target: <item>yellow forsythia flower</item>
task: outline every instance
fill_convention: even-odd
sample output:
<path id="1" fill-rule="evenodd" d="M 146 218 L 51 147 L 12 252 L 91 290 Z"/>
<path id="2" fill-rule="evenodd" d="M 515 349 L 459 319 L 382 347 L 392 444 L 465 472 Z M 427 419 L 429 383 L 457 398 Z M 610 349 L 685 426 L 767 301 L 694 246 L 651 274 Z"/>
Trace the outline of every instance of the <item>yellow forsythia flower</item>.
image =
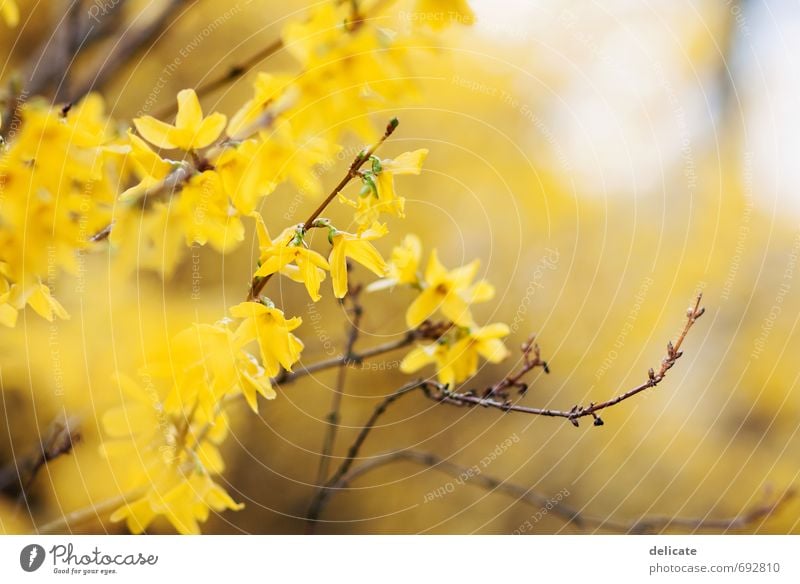
<path id="1" fill-rule="evenodd" d="M 400 370 L 404 373 L 410 374 L 430 364 L 435 364 L 439 381 L 451 387 L 455 385 L 455 373 L 450 360 L 450 355 L 449 348 L 445 342 L 436 342 L 425 345 L 418 346 L 408 353 L 401 362 L 400 366 Z"/>
<path id="2" fill-rule="evenodd" d="M 263 366 L 268 376 L 275 377 L 280 371 L 281 366 L 289 372 L 300 358 L 300 354 L 304 346 L 301 340 L 290 332 L 301 326 L 302 319 L 298 317 L 286 319 L 283 312 L 276 308 L 270 307 L 258 302 L 244 302 L 232 307 L 229 312 L 234 317 L 244 319 L 236 332 L 237 338 L 243 342 L 257 340 L 259 347 Z"/>
<path id="3" fill-rule="evenodd" d="M 309 294 L 313 301 L 318 301 L 321 297 L 319 293 L 320 286 L 325 277 L 325 270 L 330 270 L 330 265 L 320 254 L 305 247 L 305 243 L 298 233 L 299 227 L 291 227 L 283 231 L 275 241 L 272 240 L 260 215 L 255 213 L 256 224 L 260 250 L 260 266 L 254 275 L 258 277 L 264 277 L 279 272 L 298 282 L 304 283 Z"/>
<path id="4" fill-rule="evenodd" d="M 464 266 L 448 271 L 439 261 L 437 251 L 433 249 L 426 269 L 422 292 L 410 305 L 406 314 L 407 325 L 411 328 L 415 328 L 440 309 L 445 317 L 457 325 L 465 327 L 474 326 L 469 305 L 475 302 L 486 302 L 494 296 L 494 287 L 484 280 L 472 284 L 479 267 L 479 261 L 476 260 Z"/>
<path id="5" fill-rule="evenodd" d="M 158 515 L 164 515 L 181 535 L 196 535 L 200 533 L 198 521 L 203 522 L 207 520 L 210 509 L 219 512 L 227 509 L 241 510 L 245 504 L 236 503 L 225 490 L 214 482 L 207 474 L 195 473 L 185 476 L 174 472 L 153 483 L 146 496 L 119 508 L 111 516 L 111 522 L 125 520 L 131 533 L 142 533 Z"/>
<path id="6" fill-rule="evenodd" d="M 491 363 L 497 363 L 508 357 L 509 351 L 500 339 L 508 335 L 510 331 L 508 326 L 502 323 L 498 323 L 466 332 L 460 331 L 457 335 L 457 340 L 449 346 L 445 342 L 440 342 L 419 346 L 412 350 L 403 360 L 400 367 L 404 373 L 412 373 L 429 364 L 435 364 L 439 381 L 451 387 L 474 376 L 478 369 L 478 356 L 482 357 Z"/>
<path id="7" fill-rule="evenodd" d="M 250 136 L 257 131 L 271 124 L 277 112 L 267 111 L 270 107 L 275 105 L 284 93 L 292 80 L 292 76 L 284 75 L 273 75 L 261 72 L 257 77 L 254 83 L 254 96 L 243 105 L 231 119 L 227 127 L 227 135 L 235 140 L 241 140 Z"/>
<path id="8" fill-rule="evenodd" d="M 16 27 L 19 21 L 19 10 L 14 0 L 0 0 L 0 13 L 8 26 L 11 27 Z"/>
<path id="9" fill-rule="evenodd" d="M 174 126 L 149 116 L 133 119 L 137 129 L 144 139 L 157 147 L 167 149 L 179 148 L 187 151 L 204 148 L 212 144 L 222 133 L 227 122 L 226 116 L 220 113 L 214 113 L 205 118 L 195 90 L 187 89 L 179 92 L 177 98 L 179 107 Z"/>
<path id="10" fill-rule="evenodd" d="M 181 224 L 186 237 L 186 242 L 190 247 L 192 243 L 203 245 L 207 243 L 224 254 L 244 239 L 244 228 L 238 214 L 232 206 L 219 173 L 209 170 L 192 177 L 185 186 L 173 204 L 173 214 Z"/>
<path id="11" fill-rule="evenodd" d="M 394 177 L 401 175 L 419 175 L 428 153 L 428 149 L 420 149 L 415 151 L 403 153 L 394 159 L 383 159 L 373 164 L 372 169 L 363 173 L 362 179 L 366 184 L 356 202 L 340 195 L 340 201 L 355 208 L 355 221 L 362 227 L 369 225 L 377 221 L 382 213 L 404 218 L 405 198 L 398 196 L 395 190 Z"/>
<path id="12" fill-rule="evenodd" d="M 333 247 L 329 259 L 334 295 L 338 298 L 344 298 L 348 290 L 348 281 L 347 258 L 350 258 L 369 269 L 378 276 L 386 275 L 386 264 L 380 254 L 371 241 L 382 237 L 388 232 L 386 226 L 377 223 L 369 229 L 358 234 L 336 231 L 331 237 Z"/>
<path id="13" fill-rule="evenodd" d="M 197 407 L 209 420 L 216 415 L 215 408 L 222 398 L 229 394 L 243 394 L 252 409 L 257 412 L 256 393 L 267 399 L 273 399 L 276 395 L 272 387 L 270 378 L 252 355 L 243 350 L 244 341 L 233 334 L 224 321 L 213 325 L 205 324 L 196 324 L 182 331 L 170 340 L 167 356 L 148 365 L 143 372 L 155 378 L 170 380 L 174 385 L 165 402 L 167 411 L 184 415 Z"/>
<path id="14" fill-rule="evenodd" d="M 165 179 L 174 171 L 183 166 L 179 163 L 163 159 L 150 148 L 145 141 L 129 131 L 128 138 L 131 147 L 126 160 L 130 165 L 140 182 L 123 192 L 120 196 L 120 200 L 129 200 L 138 198 L 147 194 L 163 184 Z"/>
<path id="15" fill-rule="evenodd" d="M 130 500 L 111 515 L 111 521 L 125 520 L 131 533 L 142 533 L 159 514 L 165 516 L 180 534 L 199 534 L 198 521 L 206 521 L 210 510 L 241 509 L 211 477 L 224 471 L 224 463 L 217 447 L 227 436 L 228 422 L 224 413 L 208 419 L 200 410 L 189 417 L 185 414 L 172 417 L 161 399 L 159 391 L 148 377 L 144 388 L 126 376 L 119 375 L 118 380 L 120 389 L 127 399 L 122 405 L 106 412 L 103 417 L 103 427 L 110 438 L 101 445 L 101 452 L 111 464 L 116 482 L 122 489 L 135 491 Z"/>

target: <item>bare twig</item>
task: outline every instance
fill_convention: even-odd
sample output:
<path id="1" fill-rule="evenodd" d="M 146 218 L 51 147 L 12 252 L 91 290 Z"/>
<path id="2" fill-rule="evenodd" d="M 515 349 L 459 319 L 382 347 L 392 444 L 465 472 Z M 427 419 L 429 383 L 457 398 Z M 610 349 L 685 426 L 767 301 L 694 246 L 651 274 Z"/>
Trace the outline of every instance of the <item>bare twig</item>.
<path id="1" fill-rule="evenodd" d="M 142 494 L 141 490 L 131 492 L 116 496 L 96 504 L 92 504 L 88 506 L 66 514 L 57 519 L 40 526 L 36 529 L 39 534 L 45 534 L 62 533 L 66 531 L 72 533 L 75 528 L 88 522 L 93 520 L 102 521 L 104 515 L 131 500 L 138 498 Z"/>
<path id="2" fill-rule="evenodd" d="M 698 294 L 694 306 L 688 309 L 686 323 L 675 343 L 669 342 L 667 346 L 667 354 L 663 360 L 657 373 L 651 368 L 648 372 L 648 379 L 643 383 L 609 400 L 582 406 L 577 405 L 568 410 L 563 410 L 522 406 L 512 403 L 506 399 L 502 401 L 487 398 L 477 395 L 473 392 L 462 393 L 452 392 L 445 387 L 440 387 L 438 394 L 430 394 L 433 398 L 443 403 L 472 406 L 476 405 L 514 412 L 551 417 L 560 417 L 568 419 L 573 425 L 578 426 L 578 420 L 583 417 L 590 416 L 594 417 L 594 425 L 598 426 L 603 425 L 602 419 L 596 413 L 633 397 L 646 390 L 657 386 L 666 376 L 667 372 L 671 369 L 683 353 L 680 349 L 689 331 L 694 324 L 704 313 L 705 309 L 700 306 L 702 294 Z"/>
<path id="3" fill-rule="evenodd" d="M 294 381 L 299 378 L 310 374 L 348 364 L 349 363 L 356 364 L 373 357 L 382 355 L 395 350 L 406 347 L 411 345 L 418 336 L 412 332 L 399 339 L 381 344 L 359 352 L 355 352 L 351 354 L 349 359 L 344 355 L 316 362 L 306 366 L 300 365 L 302 368 L 291 373 L 285 372 L 275 378 L 274 384 L 286 384 Z"/>
<path id="4" fill-rule="evenodd" d="M 429 382 L 422 380 L 417 380 L 403 385 L 383 399 L 374 410 L 370 417 L 360 431 L 355 440 L 351 445 L 345 457 L 334 474 L 324 486 L 318 490 L 311 502 L 307 515 L 307 529 L 309 533 L 313 533 L 318 518 L 337 483 L 346 475 L 352 466 L 369 434 L 379 419 L 395 401 L 417 389 L 427 392 Z"/>
<path id="5" fill-rule="evenodd" d="M 336 472 L 323 488 L 319 490 L 311 502 L 307 516 L 308 533 L 313 533 L 320 514 L 336 485 L 350 470 L 362 446 L 380 416 L 400 397 L 418 389 L 428 397 L 442 403 L 461 405 L 477 405 L 530 414 L 565 418 L 577 426 L 579 417 L 593 416 L 595 426 L 603 425 L 602 420 L 596 415 L 597 411 L 611 407 L 661 382 L 668 371 L 682 355 L 680 348 L 691 327 L 704 312 L 700 305 L 702 296 L 698 295 L 694 305 L 687 312 L 687 322 L 675 343 L 668 343 L 667 355 L 662 362 L 659 372 L 649 371 L 647 382 L 606 402 L 592 403 L 587 407 L 575 406 L 569 410 L 555 410 L 514 405 L 507 400 L 501 401 L 477 395 L 474 391 L 466 393 L 451 392 L 446 385 L 432 380 L 417 380 L 402 386 L 379 403 L 357 436 Z M 512 374 L 486 390 L 483 394 L 488 396 L 499 395 L 504 396 L 509 388 L 518 387 L 523 394 L 527 387 L 522 380 L 523 375 L 537 366 L 546 367 L 532 338 L 522 346 L 524 362 L 519 372 Z"/>
<path id="6" fill-rule="evenodd" d="M 212 93 L 230 83 L 234 82 L 255 67 L 264 60 L 279 51 L 283 48 L 283 41 L 279 38 L 268 45 L 249 58 L 242 62 L 231 67 L 226 73 L 219 77 L 198 85 L 194 90 L 199 97 L 203 97 Z M 160 118 L 164 118 L 172 116 L 177 113 L 177 103 L 171 103 L 156 112 L 155 117 Z"/>
<path id="7" fill-rule="evenodd" d="M 336 436 L 339 426 L 341 405 L 345 387 L 348 365 L 353 362 L 353 350 L 360 331 L 360 325 L 363 309 L 359 299 L 359 295 L 361 291 L 361 286 L 349 284 L 347 294 L 342 303 L 349 301 L 351 305 L 349 312 L 352 316 L 348 328 L 348 333 L 341 365 L 338 370 L 330 411 L 327 417 L 327 425 L 318 469 L 317 482 L 320 486 L 328 475 L 331 454 L 335 445 Z"/>
<path id="8" fill-rule="evenodd" d="M 158 39 L 165 27 L 175 20 L 174 16 L 185 4 L 187 11 L 200 0 L 168 0 L 162 10 L 146 24 L 133 30 L 121 37 L 109 52 L 98 56 L 97 62 L 88 69 L 93 73 L 78 87 L 72 99 L 77 99 L 86 94 L 101 87 L 120 71 L 125 64 L 142 50 L 150 47 L 154 41 Z"/>
<path id="9" fill-rule="evenodd" d="M 751 508 L 736 516 L 725 518 L 648 517 L 632 521 L 622 521 L 586 514 L 560 501 L 548 507 L 548 513 L 579 529 L 591 528 L 618 533 L 658 533 L 668 530 L 709 531 L 725 531 L 745 528 L 776 514 L 782 507 L 795 498 L 797 494 L 794 489 L 788 489 L 779 497 Z M 434 454 L 410 450 L 401 450 L 378 455 L 353 468 L 331 487 L 332 491 L 344 490 L 356 479 L 372 471 L 396 462 L 407 461 L 435 470 L 456 478 L 471 476 L 469 482 L 489 491 L 502 493 L 534 507 L 541 508 L 552 502 L 553 498 L 526 487 L 484 474 L 474 474 L 470 468 L 456 464 Z"/>
<path id="10" fill-rule="evenodd" d="M 49 426 L 45 432 L 36 451 L 26 458 L 18 461 L 13 466 L 0 469 L 0 490 L 8 492 L 18 493 L 25 498 L 30 487 L 40 470 L 49 462 L 63 455 L 70 453 L 81 437 L 78 418 L 70 417 L 65 415 L 54 420 Z"/>
<path id="11" fill-rule="evenodd" d="M 218 77 L 198 85 L 195 89 L 196 94 L 200 97 L 209 95 L 244 76 L 266 59 L 277 53 L 284 48 L 283 38 L 278 38 L 245 60 L 232 66 L 224 73 Z M 360 29 L 363 24 L 371 17 L 375 17 L 389 2 L 385 0 L 378 0 L 370 10 L 371 16 L 369 17 L 360 13 L 354 13 L 353 18 L 345 29 L 349 35 Z M 178 106 L 174 103 L 170 103 L 158 112 L 155 117 L 163 118 L 175 115 Z"/>

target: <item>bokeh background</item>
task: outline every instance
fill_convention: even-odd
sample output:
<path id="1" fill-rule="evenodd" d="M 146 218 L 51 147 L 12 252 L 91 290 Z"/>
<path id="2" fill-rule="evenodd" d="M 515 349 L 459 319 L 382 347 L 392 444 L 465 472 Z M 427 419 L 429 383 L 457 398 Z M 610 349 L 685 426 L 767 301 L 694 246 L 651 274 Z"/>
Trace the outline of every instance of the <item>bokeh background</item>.
<path id="1" fill-rule="evenodd" d="M 400 107 L 374 115 L 377 122 L 397 114 L 402 128 L 382 152 L 383 157 L 422 147 L 431 149 L 423 175 L 401 180 L 409 217 L 392 224 L 391 244 L 414 231 L 452 267 L 480 256 L 482 275 L 497 285 L 497 300 L 475 308 L 479 320 L 513 323 L 512 348 L 534 331 L 552 371 L 536 374 L 524 404 L 558 407 L 606 399 L 641 382 L 683 324 L 685 309 L 701 289 L 707 311 L 684 345 L 685 354 L 660 387 L 606 412 L 600 428 L 480 409 L 458 409 L 410 396 L 393 407 L 364 447 L 364 457 L 399 448 L 422 449 L 467 467 L 476 464 L 510 438 L 513 442 L 482 471 L 549 496 L 567 489 L 566 505 L 596 516 L 633 521 L 651 515 L 707 518 L 735 516 L 798 483 L 800 460 L 798 366 L 800 302 L 800 188 L 798 91 L 800 7 L 788 0 L 715 0 L 574 2 L 559 0 L 501 2 L 475 0 L 476 26 L 449 28 L 435 43 L 410 48 L 419 96 Z M 152 273 L 120 274 L 106 252 L 84 257 L 79 278 L 61 278 L 54 288 L 73 319 L 52 324 L 26 313 L 15 330 L 0 330 L 0 465 L 7 466 L 37 448 L 39 437 L 64 412 L 82 419 L 82 441 L 72 453 L 50 463 L 37 477 L 27 502 L 0 497 L 0 531 L 26 530 L 114 494 L 114 480 L 98 453 L 101 412 L 121 399 L 107 382 L 115 369 L 136 370 L 149 334 L 173 334 L 195 320 L 214 321 L 245 292 L 256 244 L 250 233 L 243 247 L 226 257 L 198 248 L 167 281 Z M 282 389 L 257 417 L 237 406 L 223 484 L 247 509 L 213 517 L 203 530 L 210 533 L 298 533 L 312 492 L 336 373 L 331 370 Z M 300 19 L 309 2 L 185 2 L 165 33 L 131 62 L 110 72 L 102 88 L 111 114 L 121 121 L 172 102 L 177 91 L 214 77 L 274 40 L 287 19 Z M 538 510 L 509 497 L 407 462 L 368 473 L 330 502 L 320 533 L 513 533 Z M 380 398 L 402 383 L 398 352 L 349 373 L 336 456 L 341 456 Z M 304 363 L 335 355 L 344 342 L 347 317 L 330 296 L 313 308 L 323 318 L 312 325 L 306 299 L 292 285 L 273 293 L 291 314 L 306 315 Z M 19 2 L 26 19 L 16 31 L 0 31 L 3 83 L 26 64 L 64 13 L 58 2 Z M 367 295 L 360 348 L 402 334 L 407 291 Z M 297 220 L 316 206 L 286 185 L 264 203 L 265 218 Z M 249 95 L 254 72 L 204 99 L 204 106 L 231 114 Z M 799 503 L 745 530 L 762 533 L 800 532 Z M 534 523 L 531 533 L 577 532 L 551 514 Z M 257 70 L 292 71 L 297 65 L 281 51 L 263 62 Z M 137 23 L 160 3 L 128 2 L 122 17 Z M 486 386 L 514 364 L 482 367 L 474 386 Z M 386 28 L 409 27 L 402 0 L 386 19 Z M 326 186 L 334 186 L 347 166 L 345 161 L 321 174 Z M 121 532 L 100 516 L 85 531 Z M 97 55 L 88 54 L 75 69 L 75 86 Z M 193 265 L 200 265 L 199 295 L 193 292 Z M 448 495 L 426 502 L 426 496 L 445 486 Z M 165 74 L 165 66 L 184 53 L 179 65 Z"/>

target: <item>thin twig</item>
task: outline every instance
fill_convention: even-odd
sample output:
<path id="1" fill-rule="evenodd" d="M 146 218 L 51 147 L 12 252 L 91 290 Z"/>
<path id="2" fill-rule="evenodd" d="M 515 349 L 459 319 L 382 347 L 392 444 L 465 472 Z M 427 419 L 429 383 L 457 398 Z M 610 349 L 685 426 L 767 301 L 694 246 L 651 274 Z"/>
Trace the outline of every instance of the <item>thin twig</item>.
<path id="1" fill-rule="evenodd" d="M 96 504 L 68 513 L 57 519 L 36 528 L 39 534 L 63 533 L 66 529 L 71 533 L 77 526 L 82 525 L 94 519 L 102 521 L 102 515 L 111 511 L 130 500 L 140 497 L 141 489 L 130 493 L 122 494 L 111 498 Z"/>
<path id="2" fill-rule="evenodd" d="M 582 406 L 577 405 L 568 410 L 563 410 L 522 406 L 512 403 L 508 400 L 501 401 L 494 399 L 487 399 L 472 392 L 462 393 L 452 392 L 439 384 L 440 390 L 438 394 L 431 394 L 432 398 L 444 403 L 470 406 L 477 405 L 499 409 L 508 412 L 514 412 L 551 417 L 560 417 L 568 419 L 573 425 L 578 426 L 578 420 L 583 417 L 590 416 L 594 417 L 594 425 L 603 425 L 602 419 L 598 416 L 597 412 L 616 405 L 646 390 L 657 386 L 665 378 L 667 373 L 674 365 L 683 353 L 680 349 L 689 331 L 694 324 L 704 313 L 705 309 L 699 306 L 703 295 L 699 294 L 696 299 L 694 306 L 688 309 L 686 323 L 675 343 L 669 342 L 667 346 L 667 354 L 661 363 L 658 373 L 651 368 L 648 372 L 648 379 L 643 383 L 609 400 Z"/>
<path id="3" fill-rule="evenodd" d="M 316 362 L 305 366 L 301 364 L 302 368 L 290 373 L 287 372 L 275 378 L 274 383 L 280 385 L 292 382 L 299 378 L 310 374 L 329 369 L 348 363 L 357 364 L 372 357 L 379 356 L 392 351 L 409 346 L 418 338 L 416 333 L 412 332 L 399 339 L 381 344 L 359 352 L 354 352 L 349 359 L 344 355 Z"/>
<path id="4" fill-rule="evenodd" d="M 102 86 L 121 70 L 123 66 L 142 50 L 149 47 L 159 36 L 166 27 L 173 22 L 175 13 L 186 4 L 191 4 L 186 9 L 186 11 L 200 0 L 169 0 L 159 14 L 146 24 L 121 37 L 109 52 L 98 56 L 97 63 L 89 69 L 93 72 L 75 92 L 73 99 L 77 99 Z"/>
<path id="5" fill-rule="evenodd" d="M 243 76 L 265 59 L 280 51 L 283 47 L 283 41 L 279 38 L 249 58 L 242 62 L 231 67 L 226 73 L 219 77 L 198 85 L 195 89 L 196 94 L 201 98 L 212 93 L 228 84 L 235 81 Z M 162 119 L 167 117 L 174 116 L 177 112 L 177 103 L 173 102 L 158 110 L 154 117 Z"/>
<path id="6" fill-rule="evenodd" d="M 336 472 L 324 487 L 317 492 L 310 505 L 307 515 L 307 528 L 309 533 L 313 533 L 320 514 L 336 485 L 350 470 L 362 446 L 378 419 L 399 397 L 418 389 L 427 397 L 443 403 L 462 405 L 477 405 L 530 414 L 565 418 L 577 426 L 579 417 L 594 416 L 596 426 L 603 425 L 602 420 L 596 415 L 597 411 L 613 406 L 661 382 L 668 371 L 682 355 L 680 348 L 691 327 L 704 312 L 700 305 L 702 295 L 698 295 L 694 306 L 687 310 L 687 322 L 675 343 L 668 343 L 667 353 L 657 374 L 651 369 L 646 383 L 610 400 L 596 404 L 592 403 L 587 407 L 575 406 L 569 410 L 557 410 L 519 406 L 512 404 L 507 400 L 502 402 L 480 396 L 474 392 L 464 393 L 451 392 L 446 385 L 432 380 L 417 380 L 404 385 L 380 402 L 357 436 Z M 546 367 L 531 339 L 522 347 L 524 356 L 523 371 L 530 371 L 534 365 Z M 508 387 L 515 386 L 522 388 L 522 375 L 513 374 L 488 389 L 483 395 L 492 395 L 499 391 L 503 394 Z"/>
<path id="7" fill-rule="evenodd" d="M 380 139 L 374 144 L 365 150 L 361 151 L 355 158 L 346 174 L 317 208 L 312 213 L 303 224 L 301 229 L 304 233 L 311 229 L 314 222 L 334 199 L 358 174 L 359 169 L 364 165 L 381 145 L 393 134 L 399 123 L 397 118 L 392 118 L 387 125 L 384 133 Z M 254 301 L 258 299 L 263 288 L 271 278 L 272 274 L 262 277 L 253 278 L 248 295 L 248 301 Z"/>
<path id="8" fill-rule="evenodd" d="M 284 48 L 283 38 L 278 38 L 248 58 L 232 66 L 224 73 L 216 78 L 200 84 L 194 89 L 199 98 L 209 95 L 244 76 L 266 59 L 277 53 Z M 369 17 L 360 13 L 355 15 L 351 23 L 345 30 L 350 34 L 360 29 Z M 157 111 L 156 118 L 163 118 L 175 115 L 177 111 L 177 106 L 174 102 Z M 375 16 L 389 3 L 384 0 L 378 0 L 370 10 L 371 17 Z"/>
<path id="9" fill-rule="evenodd" d="M 436 455 L 412 450 L 401 450 L 378 455 L 353 468 L 330 488 L 336 490 L 346 489 L 354 480 L 374 470 L 399 461 L 408 461 L 457 478 L 470 476 L 470 483 L 492 492 L 496 491 L 508 495 L 516 500 L 541 509 L 549 503 L 548 514 L 557 517 L 579 529 L 591 528 L 620 533 L 658 533 L 668 530 L 680 529 L 694 531 L 743 529 L 777 513 L 783 506 L 795 498 L 797 493 L 794 489 L 789 489 L 776 499 L 754 507 L 739 515 L 727 518 L 648 517 L 632 521 L 622 521 L 586 514 L 561 502 L 553 503 L 553 498 L 525 487 L 481 473 L 475 475 L 471 468 L 459 465 Z"/>
<path id="10" fill-rule="evenodd" d="M 15 465 L 0 469 L 0 491 L 19 493 L 22 497 L 26 497 L 31 485 L 41 469 L 52 460 L 71 452 L 76 443 L 80 441 L 81 437 L 78 418 L 64 415 L 59 417 L 51 423 L 41 438 L 38 448 L 28 457 L 18 461 Z"/>
<path id="11" fill-rule="evenodd" d="M 349 471 L 356 459 L 365 441 L 379 419 L 393 403 L 403 396 L 419 389 L 427 391 L 428 382 L 424 380 L 417 380 L 405 384 L 387 396 L 380 402 L 358 434 L 355 440 L 351 445 L 344 459 L 340 464 L 336 472 L 323 487 L 317 491 L 310 505 L 306 516 L 308 533 L 313 533 L 318 519 L 335 486 Z"/>
<path id="12" fill-rule="evenodd" d="M 348 293 L 342 302 L 350 301 L 351 307 L 349 311 L 352 315 L 348 328 L 348 333 L 341 365 L 339 367 L 330 410 L 327 416 L 327 425 L 318 469 L 317 484 L 322 485 L 329 472 L 330 457 L 335 445 L 336 437 L 339 426 L 341 405 L 345 388 L 348 365 L 353 362 L 353 352 L 360 330 L 360 325 L 363 309 L 359 299 L 361 285 L 349 285 Z"/>

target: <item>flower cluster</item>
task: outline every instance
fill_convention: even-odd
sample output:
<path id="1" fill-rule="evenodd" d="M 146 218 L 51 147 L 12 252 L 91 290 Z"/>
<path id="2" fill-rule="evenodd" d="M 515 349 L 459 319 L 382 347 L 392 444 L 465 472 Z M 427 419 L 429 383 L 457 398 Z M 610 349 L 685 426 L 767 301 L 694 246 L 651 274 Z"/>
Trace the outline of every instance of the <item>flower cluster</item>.
<path id="1" fill-rule="evenodd" d="M 242 508 L 217 481 L 225 466 L 220 449 L 229 429 L 225 406 L 240 396 L 257 412 L 258 398 L 273 399 L 280 379 L 300 361 L 304 345 L 296 333 L 303 319 L 287 314 L 262 292 L 271 277 L 284 277 L 303 286 L 314 303 L 324 296 L 323 284 L 329 279 L 333 298 L 342 299 L 350 292 L 349 269 L 356 263 L 381 279 L 373 288 L 405 283 L 421 291 L 407 311 L 408 326 L 414 330 L 440 310 L 451 324 L 433 344 L 417 348 L 403 363 L 409 372 L 431 361 L 439 364 L 439 377 L 451 384 L 473 375 L 480 355 L 493 362 L 504 356 L 502 324 L 478 329 L 471 316 L 470 304 L 489 300 L 495 291 L 484 281 L 474 283 L 478 262 L 448 272 L 433 253 L 423 278 L 418 272 L 422 244 L 412 236 L 385 261 L 376 244 L 388 234 L 388 220 L 405 216 L 405 198 L 397 191 L 396 177 L 420 174 L 429 151 L 422 148 L 385 159 L 375 153 L 398 125 L 393 119 L 380 138 L 366 114 L 394 105 L 415 92 L 408 69 L 408 35 L 391 33 L 363 14 L 368 8 L 356 2 L 328 2 L 316 6 L 305 21 L 289 23 L 282 32 L 283 45 L 302 67 L 300 74 L 257 74 L 251 97 L 232 116 L 204 111 L 197 92 L 189 88 L 178 93 L 175 120 L 166 121 L 147 115 L 134 119 L 132 128 L 119 127 L 105 116 L 103 99 L 93 94 L 71 107 L 58 108 L 32 99 L 14 112 L 21 123 L 0 154 L 0 322 L 12 327 L 25 304 L 49 320 L 68 316 L 47 285 L 54 268 L 76 273 L 77 255 L 107 240 L 118 264 L 170 274 L 192 245 L 206 245 L 226 254 L 244 240 L 247 223 L 254 225 L 259 247 L 248 296 L 214 324 L 196 323 L 176 335 L 149 357 L 134 376 L 118 372 L 115 382 L 124 398 L 121 404 L 105 413 L 102 451 L 126 495 L 111 517 L 136 534 L 148 529 L 157 517 L 164 517 L 181 533 L 197 533 L 211 511 Z M 275 214 L 261 214 L 265 199 L 284 182 L 313 198 L 323 193 L 316 166 L 333 162 L 345 127 L 372 145 L 359 151 L 344 180 L 305 222 L 272 231 L 267 224 Z M 419 2 L 420 9 L 465 13 L 470 10 L 463 1 Z M 321 215 L 332 202 L 353 213 L 346 229 Z M 13 1 L 0 0 L 0 13 L 11 26 L 19 16 Z M 310 241 L 313 230 L 320 230 L 328 237 Z M 331 120 L 347 120 L 341 126 L 331 125 Z"/>
<path id="2" fill-rule="evenodd" d="M 495 294 L 495 288 L 485 280 L 474 282 L 480 265 L 478 260 L 450 271 L 440 262 L 436 249 L 431 253 L 423 275 L 420 269 L 422 245 L 417 235 L 408 234 L 400 246 L 394 248 L 388 268 L 389 276 L 370 285 L 368 289 L 374 291 L 405 284 L 420 292 L 406 310 L 406 325 L 414 330 L 440 312 L 445 319 L 444 333 L 432 342 L 419 345 L 404 358 L 401 364 L 401 372 L 412 373 L 430 364 L 435 365 L 439 381 L 451 387 L 474 376 L 478 369 L 479 356 L 492 363 L 497 363 L 506 358 L 509 352 L 501 340 L 510 333 L 509 327 L 501 322 L 479 327 L 472 316 L 471 305 L 491 300 Z"/>
<path id="3" fill-rule="evenodd" d="M 115 139 L 114 129 L 105 115 L 103 100 L 97 95 L 90 95 L 73 107 L 57 110 L 38 100 L 24 104 L 18 113 L 24 121 L 0 153 L 0 301 L 0 322 L 7 326 L 15 326 L 18 313 L 26 304 L 49 320 L 68 317 L 66 312 L 52 295 L 45 281 L 53 278 L 57 269 L 75 274 L 79 268 L 76 253 L 89 249 L 92 236 L 109 222 L 122 166 L 120 159 L 125 147 Z"/>

